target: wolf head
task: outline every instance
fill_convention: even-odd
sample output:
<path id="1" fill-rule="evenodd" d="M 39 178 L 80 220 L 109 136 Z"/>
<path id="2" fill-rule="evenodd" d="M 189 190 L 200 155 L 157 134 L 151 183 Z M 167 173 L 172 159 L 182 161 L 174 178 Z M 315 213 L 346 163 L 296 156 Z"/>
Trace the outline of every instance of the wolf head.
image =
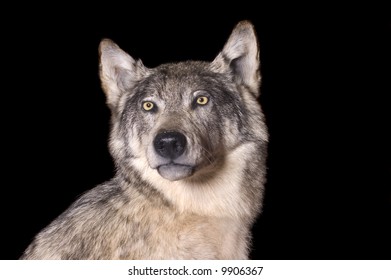
<path id="1" fill-rule="evenodd" d="M 259 94 L 260 81 L 259 62 L 259 51 L 253 26 L 245 20 L 236 26 L 222 50 L 212 62 L 188 61 L 184 62 L 164 64 L 152 69 L 145 67 L 140 60 L 135 60 L 110 40 L 103 39 L 99 47 L 100 57 L 100 79 L 107 99 L 107 103 L 112 113 L 112 127 L 110 143 L 110 150 L 117 168 L 125 172 L 127 168 L 138 170 L 141 174 L 154 173 L 169 181 L 192 180 L 206 180 L 211 177 L 224 166 L 227 156 L 238 147 L 248 142 L 267 141 L 267 134 L 260 107 L 256 99 Z"/>

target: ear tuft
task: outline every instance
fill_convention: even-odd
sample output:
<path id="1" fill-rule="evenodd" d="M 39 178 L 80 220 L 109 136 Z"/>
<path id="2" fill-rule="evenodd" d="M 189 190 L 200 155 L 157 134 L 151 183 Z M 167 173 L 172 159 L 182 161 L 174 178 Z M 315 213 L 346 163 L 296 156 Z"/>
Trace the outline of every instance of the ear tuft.
<path id="1" fill-rule="evenodd" d="M 246 87 L 257 96 L 259 95 L 259 90 L 261 78 L 259 69 L 260 65 L 259 58 L 259 51 L 257 39 L 253 25 L 248 21 L 240 21 L 235 27 L 232 32 L 223 49 L 211 64 L 211 69 L 218 72 L 225 72 L 230 71 L 233 75 L 236 83 Z"/>
<path id="2" fill-rule="evenodd" d="M 122 50 L 119 46 L 109 39 L 103 39 L 99 45 L 100 67 L 100 77 L 103 90 L 105 93 L 107 98 L 107 102 L 110 107 L 115 107 L 121 95 L 125 92 L 131 90 L 135 82 L 139 80 L 148 70 L 142 65 L 141 61 L 135 61 L 132 57 Z"/>

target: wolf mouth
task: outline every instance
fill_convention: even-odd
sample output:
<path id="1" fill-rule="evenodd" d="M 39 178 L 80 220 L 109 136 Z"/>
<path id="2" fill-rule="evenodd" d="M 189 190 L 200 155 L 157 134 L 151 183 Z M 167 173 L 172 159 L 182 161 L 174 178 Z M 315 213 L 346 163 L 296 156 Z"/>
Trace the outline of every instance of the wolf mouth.
<path id="1" fill-rule="evenodd" d="M 194 171 L 194 166 L 188 165 L 179 164 L 171 162 L 171 163 L 161 165 L 156 168 L 158 172 L 162 177 L 171 181 L 175 181 L 183 179 L 188 177 L 192 175 Z"/>

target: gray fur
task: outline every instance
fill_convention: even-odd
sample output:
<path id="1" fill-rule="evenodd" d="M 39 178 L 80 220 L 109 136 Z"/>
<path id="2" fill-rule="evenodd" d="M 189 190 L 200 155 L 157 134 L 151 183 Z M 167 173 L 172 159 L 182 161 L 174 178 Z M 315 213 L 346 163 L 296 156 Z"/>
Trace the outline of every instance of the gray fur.
<path id="1" fill-rule="evenodd" d="M 266 170 L 265 164 L 268 136 L 261 108 L 256 99 L 259 95 L 260 79 L 258 46 L 253 26 L 246 20 L 236 26 L 222 51 L 213 62 L 190 61 L 166 64 L 150 69 L 124 52 L 112 41 L 105 39 L 100 43 L 100 79 L 112 114 L 109 147 L 116 166 L 116 174 L 113 179 L 94 188 L 82 196 L 48 226 L 39 233 L 20 259 L 247 259 L 251 243 L 251 227 L 261 210 Z M 148 111 L 143 108 L 145 101 L 152 109 Z M 156 141 L 158 135 L 162 135 L 164 141 Z"/>

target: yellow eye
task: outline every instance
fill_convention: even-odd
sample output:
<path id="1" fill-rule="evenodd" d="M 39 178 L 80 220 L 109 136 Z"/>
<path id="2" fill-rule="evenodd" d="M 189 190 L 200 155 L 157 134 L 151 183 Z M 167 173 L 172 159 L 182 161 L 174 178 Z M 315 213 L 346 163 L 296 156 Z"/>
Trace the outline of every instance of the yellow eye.
<path id="1" fill-rule="evenodd" d="M 209 99 L 207 97 L 203 96 L 198 96 L 196 100 L 197 104 L 202 105 L 206 105 L 208 103 Z"/>
<path id="2" fill-rule="evenodd" d="M 143 106 L 142 104 L 144 110 L 147 111 L 149 111 L 153 109 L 154 107 L 154 103 L 153 103 L 149 101 L 147 101 L 143 102 Z"/>

